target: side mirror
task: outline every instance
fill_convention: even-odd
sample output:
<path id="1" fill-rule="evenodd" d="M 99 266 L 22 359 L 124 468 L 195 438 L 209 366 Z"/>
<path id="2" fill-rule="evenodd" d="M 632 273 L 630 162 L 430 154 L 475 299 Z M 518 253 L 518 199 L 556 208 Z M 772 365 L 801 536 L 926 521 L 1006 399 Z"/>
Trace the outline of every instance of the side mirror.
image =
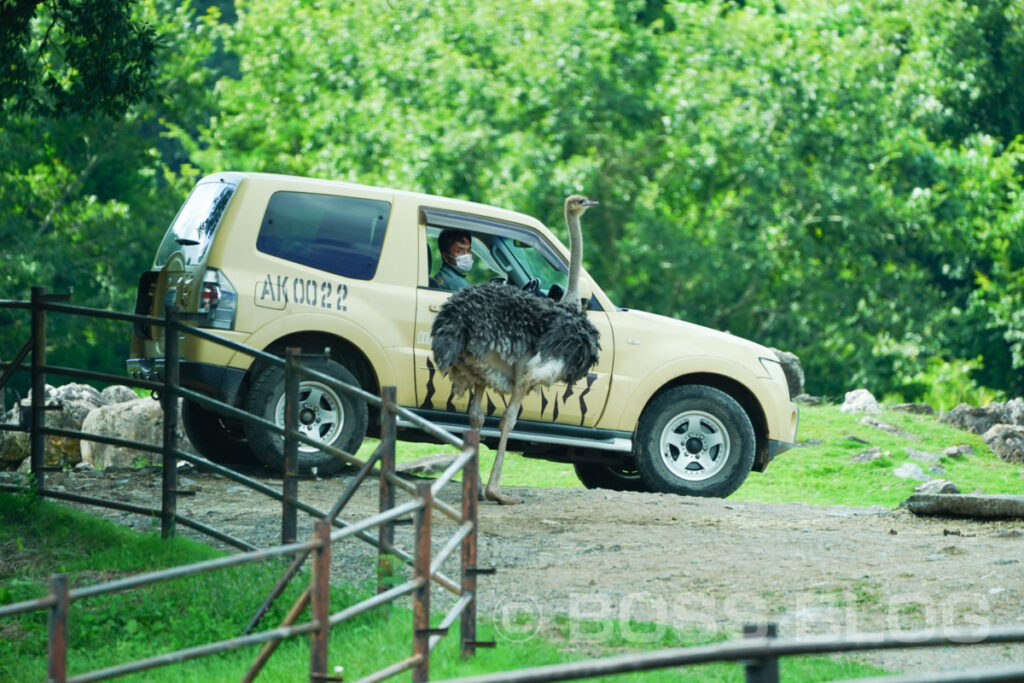
<path id="1" fill-rule="evenodd" d="M 580 297 L 583 302 L 588 302 L 591 298 L 593 294 L 593 285 L 590 279 L 582 276 L 579 283 L 579 291 Z M 583 309 L 587 308 L 586 303 L 584 303 Z"/>

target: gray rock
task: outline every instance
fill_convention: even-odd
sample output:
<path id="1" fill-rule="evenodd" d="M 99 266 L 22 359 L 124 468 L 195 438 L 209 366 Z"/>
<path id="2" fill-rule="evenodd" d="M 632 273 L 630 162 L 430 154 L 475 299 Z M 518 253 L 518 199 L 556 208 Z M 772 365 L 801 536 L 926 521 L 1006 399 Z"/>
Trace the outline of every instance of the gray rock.
<path id="1" fill-rule="evenodd" d="M 91 412 L 83 424 L 82 431 L 103 436 L 110 436 L 157 446 L 163 443 L 163 412 L 160 402 L 147 398 L 103 406 Z M 88 440 L 81 440 L 81 460 L 98 469 L 136 467 L 142 465 L 155 465 L 161 462 L 161 454 L 124 447 L 108 445 Z M 195 453 L 180 426 L 178 433 L 178 449 Z"/>
<path id="2" fill-rule="evenodd" d="M 923 403 L 902 403 L 891 406 L 891 410 L 916 414 L 929 415 L 935 414 L 935 410 L 931 405 Z"/>
<path id="3" fill-rule="evenodd" d="M 806 405 L 816 406 L 820 405 L 824 402 L 822 397 L 809 395 L 804 393 L 797 395 L 792 398 L 794 402 Z"/>
<path id="4" fill-rule="evenodd" d="M 776 355 L 780 362 L 788 384 L 790 396 L 794 397 L 802 394 L 804 390 L 805 377 L 799 357 L 791 352 L 784 351 L 774 348 L 769 349 Z"/>
<path id="5" fill-rule="evenodd" d="M 954 458 L 958 458 L 966 456 L 972 456 L 976 454 L 974 448 L 966 444 L 959 445 L 946 448 L 943 452 L 944 457 Z"/>
<path id="6" fill-rule="evenodd" d="M 858 464 L 867 463 L 885 457 L 890 454 L 887 452 L 882 452 L 879 447 L 874 447 L 856 455 L 850 460 L 850 464 Z"/>
<path id="7" fill-rule="evenodd" d="M 396 465 L 396 472 L 403 474 L 415 476 L 428 476 L 440 474 L 457 458 L 457 454 L 436 454 L 410 462 Z"/>
<path id="8" fill-rule="evenodd" d="M 982 435 L 994 425 L 1007 422 L 1003 419 L 1003 404 L 991 404 L 983 408 L 975 407 L 962 403 L 940 416 L 939 421 L 963 430 Z"/>
<path id="9" fill-rule="evenodd" d="M 919 465 L 912 463 L 905 463 L 893 470 L 893 475 L 900 478 L 911 479 L 922 481 L 928 481 L 932 478 L 925 473 Z"/>
<path id="10" fill-rule="evenodd" d="M 56 388 L 47 384 L 45 394 L 45 404 L 52 409 L 47 409 L 44 416 L 46 427 L 81 432 L 83 423 L 89 413 L 103 405 L 103 400 L 99 391 L 89 385 L 73 383 Z M 81 460 L 81 447 L 79 439 L 65 436 L 46 436 L 44 442 L 45 466 L 76 466 Z M 29 434 L 22 432 L 8 432 L 8 437 L 0 446 L 0 460 L 5 468 L 13 468 L 30 457 Z M 6 416 L 5 421 L 17 423 L 20 407 L 16 406 Z M 21 401 L 21 407 L 31 406 L 31 391 L 28 397 Z"/>
<path id="11" fill-rule="evenodd" d="M 844 404 L 840 407 L 841 412 L 853 413 L 863 412 L 876 414 L 882 412 L 881 407 L 869 390 L 861 388 L 845 393 Z"/>
<path id="12" fill-rule="evenodd" d="M 938 462 L 941 457 L 940 455 L 926 451 L 911 448 L 907 448 L 905 451 L 908 457 L 914 460 L 924 462 Z"/>
<path id="13" fill-rule="evenodd" d="M 859 420 L 859 423 L 894 435 L 913 440 L 920 440 L 919 436 L 875 418 L 866 416 Z"/>
<path id="14" fill-rule="evenodd" d="M 937 479 L 917 485 L 914 489 L 915 493 L 924 494 L 960 494 L 960 489 L 954 483 L 944 479 Z"/>
<path id="15" fill-rule="evenodd" d="M 1006 424 L 996 424 L 984 433 L 982 437 L 986 443 L 999 458 L 1009 463 L 1024 463 L 1024 427 Z"/>
<path id="16" fill-rule="evenodd" d="M 127 385 L 112 385 L 103 389 L 100 393 L 101 398 L 105 406 L 107 405 L 136 400 L 140 397 Z"/>

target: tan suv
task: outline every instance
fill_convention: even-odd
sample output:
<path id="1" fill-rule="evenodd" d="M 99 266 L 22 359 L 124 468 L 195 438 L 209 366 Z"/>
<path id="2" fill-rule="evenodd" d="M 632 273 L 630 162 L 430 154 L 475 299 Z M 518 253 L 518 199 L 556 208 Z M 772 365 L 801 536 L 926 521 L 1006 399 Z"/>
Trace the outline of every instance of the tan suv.
<path id="1" fill-rule="evenodd" d="M 432 363 L 430 331 L 434 316 L 450 293 L 431 284 L 440 262 L 436 237 L 447 228 L 469 232 L 476 264 L 466 277 L 473 283 L 499 277 L 516 286 L 532 286 L 539 296 L 557 296 L 566 280 L 568 251 L 544 225 L 528 215 L 467 201 L 340 182 L 254 173 L 219 173 L 202 178 L 180 210 L 158 250 L 153 268 L 140 278 L 137 313 L 162 315 L 164 293 L 173 287 L 182 310 L 202 314 L 197 324 L 233 341 L 281 355 L 288 346 L 330 356 L 313 362 L 325 373 L 373 392 L 394 384 L 400 404 L 445 427 L 459 431 L 467 426 L 466 396 L 452 397 L 451 385 Z M 586 486 L 724 497 L 738 489 L 751 469 L 761 472 L 775 456 L 795 442 L 798 417 L 780 363 L 770 350 L 736 336 L 653 314 L 616 307 L 584 270 L 579 287 L 591 320 L 601 333 L 602 355 L 586 379 L 572 386 L 556 385 L 526 398 L 509 446 L 527 456 L 572 463 Z M 207 341 L 185 336 L 181 380 L 186 385 L 284 425 L 283 371 Z M 360 402 L 322 382 L 303 382 L 300 387 L 302 429 L 306 434 L 349 451 L 356 450 L 367 432 L 377 434 L 376 417 Z M 188 435 L 200 453 L 215 457 L 230 449 L 251 453 L 269 467 L 281 469 L 283 440 L 258 427 L 246 427 L 186 400 L 182 417 Z M 134 329 L 128 369 L 132 376 L 161 377 L 163 349 L 162 327 Z M 306 445 L 300 449 L 300 469 L 325 474 L 340 470 L 340 462 Z M 484 442 L 495 439 L 505 397 L 492 392 L 485 400 Z M 431 438 L 401 421 L 399 437 L 412 442 Z"/>

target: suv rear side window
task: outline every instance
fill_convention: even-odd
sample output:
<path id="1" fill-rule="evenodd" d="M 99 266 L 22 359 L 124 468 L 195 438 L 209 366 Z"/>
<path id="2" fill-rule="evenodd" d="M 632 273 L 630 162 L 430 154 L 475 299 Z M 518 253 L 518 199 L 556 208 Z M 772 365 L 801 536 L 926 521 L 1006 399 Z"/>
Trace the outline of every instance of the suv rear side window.
<path id="1" fill-rule="evenodd" d="M 210 182 L 197 185 L 180 210 L 166 234 L 158 250 L 155 262 L 155 267 L 162 267 L 177 250 L 182 252 L 188 265 L 197 265 L 204 259 L 207 249 L 235 190 L 235 185 L 221 182 Z"/>
<path id="2" fill-rule="evenodd" d="M 391 205 L 384 201 L 310 193 L 278 192 L 270 198 L 257 241 L 258 251 L 341 276 L 366 280 L 372 279 L 377 268 Z"/>

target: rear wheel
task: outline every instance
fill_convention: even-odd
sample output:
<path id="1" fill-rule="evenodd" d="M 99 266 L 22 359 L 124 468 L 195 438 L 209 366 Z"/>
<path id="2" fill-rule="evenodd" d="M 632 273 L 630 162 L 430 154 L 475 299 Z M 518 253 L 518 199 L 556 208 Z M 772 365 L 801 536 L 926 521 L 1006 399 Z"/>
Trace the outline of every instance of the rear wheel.
<path id="1" fill-rule="evenodd" d="M 299 382 L 299 432 L 305 436 L 353 454 L 360 446 L 365 435 L 368 419 L 368 411 L 365 403 L 328 383 L 307 378 Z M 247 410 L 283 428 L 285 423 L 285 373 L 283 367 L 267 367 L 258 373 L 247 396 L 246 403 Z M 265 465 L 279 472 L 284 470 L 284 437 L 253 424 L 246 424 L 245 432 L 254 453 Z M 300 474 L 329 475 L 345 469 L 346 463 L 316 447 L 300 442 L 298 449 Z M 345 367 L 332 360 L 313 360 L 305 364 L 312 369 L 332 377 L 339 382 L 359 387 L 358 381 Z"/>
<path id="2" fill-rule="evenodd" d="M 637 463 L 641 478 L 654 491 L 687 495 L 724 498 L 733 493 L 745 480 L 754 462 L 756 439 L 750 419 L 736 400 L 721 390 L 703 385 L 688 385 L 670 389 L 652 401 L 641 417 L 637 437 Z"/>
<path id="3" fill-rule="evenodd" d="M 574 467 L 577 476 L 587 489 L 600 488 L 621 491 L 630 491 L 641 492 L 650 490 L 641 479 L 638 469 L 634 466 L 617 466 L 588 462 L 575 462 Z"/>
<path id="4" fill-rule="evenodd" d="M 230 418 L 188 399 L 183 399 L 181 409 L 181 422 L 187 436 L 198 454 L 212 461 L 220 463 L 247 463 L 253 461 L 253 453 L 248 443 L 240 420 Z"/>

